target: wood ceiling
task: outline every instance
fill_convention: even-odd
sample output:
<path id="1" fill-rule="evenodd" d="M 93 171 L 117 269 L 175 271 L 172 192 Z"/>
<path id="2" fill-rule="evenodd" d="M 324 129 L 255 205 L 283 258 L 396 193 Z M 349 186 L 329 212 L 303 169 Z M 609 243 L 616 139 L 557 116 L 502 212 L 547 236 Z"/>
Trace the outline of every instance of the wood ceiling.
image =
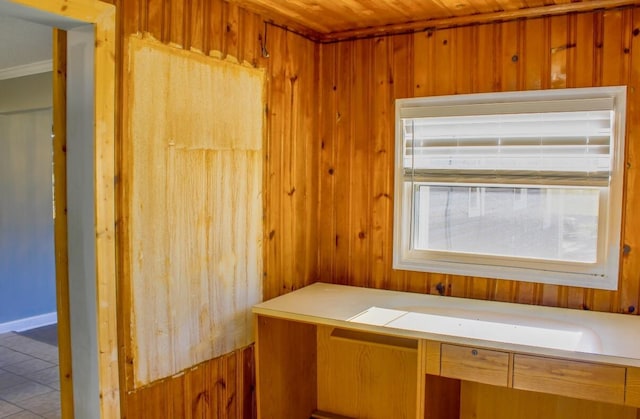
<path id="1" fill-rule="evenodd" d="M 620 7 L 640 3 L 640 0 L 228 0 L 263 15 L 274 23 L 291 29 L 315 40 L 325 42 L 379 35 L 385 33 L 393 33 L 422 30 L 429 28 L 460 25 L 546 15 L 551 15 Z"/>

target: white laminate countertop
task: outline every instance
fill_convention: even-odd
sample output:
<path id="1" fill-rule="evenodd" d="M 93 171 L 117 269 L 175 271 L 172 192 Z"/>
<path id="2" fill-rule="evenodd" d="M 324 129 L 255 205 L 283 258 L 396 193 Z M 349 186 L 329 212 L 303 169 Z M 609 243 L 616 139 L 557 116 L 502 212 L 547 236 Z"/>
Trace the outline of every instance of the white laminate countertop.
<path id="1" fill-rule="evenodd" d="M 253 312 L 259 315 L 399 336 L 427 339 L 450 343 L 473 345 L 518 352 L 621 365 L 640 367 L 640 316 L 596 312 L 430 295 L 337 285 L 320 282 L 254 306 Z"/>

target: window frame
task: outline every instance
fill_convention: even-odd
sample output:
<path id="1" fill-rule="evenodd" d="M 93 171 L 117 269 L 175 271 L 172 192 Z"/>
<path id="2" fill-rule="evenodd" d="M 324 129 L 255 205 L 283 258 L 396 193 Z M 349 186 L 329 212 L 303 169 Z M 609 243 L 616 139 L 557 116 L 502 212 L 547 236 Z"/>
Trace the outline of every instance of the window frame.
<path id="1" fill-rule="evenodd" d="M 393 269 L 534 282 L 548 284 L 575 286 L 587 288 L 614 290 L 618 289 L 621 245 L 625 142 L 626 130 L 626 86 L 582 88 L 454 95 L 400 99 L 396 100 L 395 124 L 394 217 L 393 240 Z M 415 118 L 432 115 L 420 115 L 421 109 L 435 109 L 439 107 L 445 111 L 463 105 L 496 105 L 497 110 L 518 102 L 544 102 L 566 100 L 583 100 L 612 97 L 614 115 L 611 142 L 611 165 L 609 185 L 600 188 L 598 224 L 598 262 L 587 263 L 541 259 L 531 259 L 515 257 L 418 250 L 414 248 L 413 230 L 415 207 L 414 183 L 405 181 L 403 116 L 410 115 Z M 473 187 L 505 186 L 497 183 L 469 184 Z M 461 183 L 445 182 L 439 185 L 461 185 Z M 541 184 L 542 188 L 552 186 Z M 607 239 L 601 239 L 602 232 Z M 508 187 L 518 187 L 514 184 Z"/>

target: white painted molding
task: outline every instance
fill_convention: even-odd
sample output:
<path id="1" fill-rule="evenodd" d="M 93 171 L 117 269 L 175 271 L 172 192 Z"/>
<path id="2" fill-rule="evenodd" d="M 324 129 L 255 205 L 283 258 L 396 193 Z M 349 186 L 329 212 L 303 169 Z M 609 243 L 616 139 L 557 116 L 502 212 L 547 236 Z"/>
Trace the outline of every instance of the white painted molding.
<path id="1" fill-rule="evenodd" d="M 13 78 L 49 72 L 53 70 L 52 60 L 45 60 L 28 64 L 11 67 L 3 69 L 0 69 L 0 80 L 12 79 Z"/>
<path id="2" fill-rule="evenodd" d="M 57 311 L 36 316 L 16 320 L 4 323 L 0 323 L 0 334 L 10 332 L 20 332 L 57 323 Z"/>

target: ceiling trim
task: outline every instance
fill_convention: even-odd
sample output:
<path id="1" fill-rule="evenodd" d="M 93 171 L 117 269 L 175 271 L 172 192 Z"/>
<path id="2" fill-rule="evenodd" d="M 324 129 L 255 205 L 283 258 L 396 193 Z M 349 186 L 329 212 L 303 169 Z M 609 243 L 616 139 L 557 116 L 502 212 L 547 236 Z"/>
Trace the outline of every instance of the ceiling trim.
<path id="1" fill-rule="evenodd" d="M 52 60 L 50 59 L 48 60 L 40 61 L 28 64 L 11 67 L 3 69 L 0 69 L 0 80 L 10 79 L 25 76 L 43 73 L 47 72 L 51 72 L 53 68 Z"/>

